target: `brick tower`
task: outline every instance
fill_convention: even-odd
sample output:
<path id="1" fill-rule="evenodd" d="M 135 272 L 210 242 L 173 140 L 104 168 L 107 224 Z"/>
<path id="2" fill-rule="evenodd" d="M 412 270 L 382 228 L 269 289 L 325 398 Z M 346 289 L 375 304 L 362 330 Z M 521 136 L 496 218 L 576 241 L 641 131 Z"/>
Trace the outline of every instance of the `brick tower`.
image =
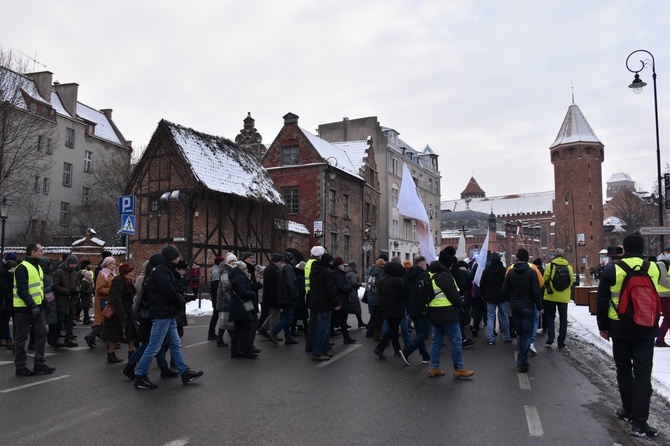
<path id="1" fill-rule="evenodd" d="M 604 160 L 604 146 L 598 139 L 582 113 L 574 101 L 569 107 L 556 139 L 550 147 L 550 156 L 554 169 L 555 191 L 554 211 L 555 217 L 554 246 L 564 248 L 567 258 L 575 268 L 579 263 L 579 271 L 588 273 L 589 269 L 599 264 L 599 253 L 604 247 L 602 177 L 601 164 Z"/>

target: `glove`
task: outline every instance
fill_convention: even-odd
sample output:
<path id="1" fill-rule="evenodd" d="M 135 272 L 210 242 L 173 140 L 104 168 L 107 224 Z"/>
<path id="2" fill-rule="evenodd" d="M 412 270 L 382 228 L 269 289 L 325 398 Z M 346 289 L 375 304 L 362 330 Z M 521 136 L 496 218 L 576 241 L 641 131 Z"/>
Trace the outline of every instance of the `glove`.
<path id="1" fill-rule="evenodd" d="M 30 310 L 33 317 L 33 319 L 38 319 L 42 314 L 41 310 L 39 306 L 32 306 Z"/>

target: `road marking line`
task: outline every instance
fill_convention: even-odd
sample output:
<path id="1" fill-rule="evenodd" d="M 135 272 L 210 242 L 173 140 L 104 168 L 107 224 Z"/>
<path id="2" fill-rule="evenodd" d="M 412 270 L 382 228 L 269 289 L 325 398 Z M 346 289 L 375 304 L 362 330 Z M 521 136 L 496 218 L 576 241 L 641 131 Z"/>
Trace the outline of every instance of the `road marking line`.
<path id="1" fill-rule="evenodd" d="M 519 385 L 522 390 L 531 390 L 531 388 L 529 380 L 527 373 L 517 373 Z"/>
<path id="2" fill-rule="evenodd" d="M 209 341 L 198 342 L 200 343 L 191 344 L 186 346 L 182 346 L 182 348 L 188 348 L 197 346 L 207 344 L 212 342 L 210 341 Z"/>
<path id="3" fill-rule="evenodd" d="M 163 446 L 181 446 L 185 445 L 189 443 L 189 439 L 186 437 L 178 439 L 176 439 L 164 444 Z"/>
<path id="4" fill-rule="evenodd" d="M 537 409 L 535 406 L 524 406 L 525 411 L 530 435 L 538 437 L 543 436 L 543 431 Z"/>
<path id="5" fill-rule="evenodd" d="M 56 377 L 28 384 L 12 388 L 1 390 L 0 393 L 7 393 L 39 385 L 58 380 L 70 377 L 70 375 L 64 375 Z"/>
<path id="6" fill-rule="evenodd" d="M 44 355 L 44 357 L 48 357 L 53 356 L 59 354 L 57 353 L 49 353 L 45 352 Z M 27 353 L 27 356 L 34 357 L 34 352 L 30 352 L 32 353 Z"/>
<path id="7" fill-rule="evenodd" d="M 331 364 L 341 358 L 345 355 L 349 353 L 362 346 L 362 344 L 354 344 L 352 345 L 336 355 L 332 356 L 330 360 L 322 362 L 321 363 L 316 366 L 318 367 L 324 367 L 330 364 Z"/>
<path id="8" fill-rule="evenodd" d="M 15 364 L 14 363 L 14 361 L 0 361 L 0 366 L 3 365 Z"/>

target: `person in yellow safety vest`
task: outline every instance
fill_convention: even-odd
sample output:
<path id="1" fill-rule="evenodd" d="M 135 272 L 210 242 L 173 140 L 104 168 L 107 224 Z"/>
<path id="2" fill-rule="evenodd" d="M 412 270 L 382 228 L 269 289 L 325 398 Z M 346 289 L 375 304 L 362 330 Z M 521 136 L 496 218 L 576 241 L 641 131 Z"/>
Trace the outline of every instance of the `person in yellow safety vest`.
<path id="1" fill-rule="evenodd" d="M 449 337 L 451 344 L 451 352 L 453 367 L 453 377 L 458 378 L 465 378 L 474 375 L 474 371 L 464 369 L 462 353 L 462 339 L 459 315 L 462 303 L 456 283 L 448 268 L 453 264 L 453 257 L 445 256 L 446 265 L 437 260 L 430 263 L 429 272 L 435 295 L 434 299 L 428 304 L 428 315 L 432 330 L 432 340 L 430 354 L 430 362 L 429 377 L 445 376 L 445 372 L 439 368 L 441 355 L 441 351 L 445 336 Z"/>
<path id="2" fill-rule="evenodd" d="M 306 301 L 309 313 L 308 326 L 306 329 L 306 340 L 305 351 L 309 353 L 312 349 L 313 345 L 314 333 L 316 326 L 316 320 L 312 317 L 312 310 L 310 294 L 310 279 L 312 267 L 314 262 L 320 260 L 325 252 L 325 247 L 318 245 L 312 247 L 310 251 L 311 256 L 306 263 L 304 271 L 305 271 L 305 285 Z"/>
<path id="3" fill-rule="evenodd" d="M 558 308 L 559 318 L 558 348 L 564 348 L 567 334 L 568 305 L 571 297 L 571 291 L 574 281 L 574 276 L 572 267 L 564 256 L 564 250 L 560 248 L 556 248 L 554 252 L 554 258 L 547 267 L 543 276 L 547 285 L 544 290 L 543 305 L 547 319 L 547 339 L 545 342 L 546 347 L 550 348 L 556 336 L 555 329 L 555 319 L 556 311 Z M 562 290 L 554 289 L 552 283 L 557 273 L 557 268 L 567 269 L 570 279 L 568 287 Z"/>
<path id="4" fill-rule="evenodd" d="M 617 379 L 622 405 L 614 412 L 618 417 L 632 423 L 631 434 L 640 437 L 654 437 L 658 435 L 658 430 L 647 423 L 652 392 L 651 376 L 653 365 L 654 342 L 658 332 L 658 322 L 653 327 L 629 326 L 620 320 L 616 308 L 626 272 L 615 262 L 611 262 L 606 265 L 598 288 L 597 307 L 597 322 L 601 337 L 607 340 L 612 340 L 612 350 L 616 368 Z M 643 266 L 644 238 L 637 232 L 626 236 L 623 241 L 623 261 L 634 270 Z M 649 262 L 648 274 L 654 284 L 658 287 L 659 273 L 657 265 L 653 262 Z"/>
<path id="5" fill-rule="evenodd" d="M 659 283 L 657 287 L 661 301 L 662 309 L 663 321 L 660 326 L 659 333 L 657 336 L 655 344 L 656 347 L 670 347 L 665 341 L 664 339 L 670 327 L 670 278 L 667 265 L 670 265 L 670 261 L 666 258 L 657 262 L 660 274 L 659 279 Z M 664 254 L 668 251 L 665 249 Z"/>
<path id="6" fill-rule="evenodd" d="M 44 352 L 48 330 L 44 319 L 42 302 L 44 298 L 43 280 L 44 272 L 38 262 L 43 256 L 43 248 L 40 244 L 29 243 L 26 250 L 27 257 L 15 268 L 13 296 L 15 343 L 14 348 L 16 375 L 23 377 L 38 374 L 52 374 L 56 370 L 46 364 L 44 358 Z M 34 366 L 31 371 L 27 366 L 27 356 L 25 348 L 25 344 L 29 336 L 31 325 L 35 333 L 34 352 Z"/>

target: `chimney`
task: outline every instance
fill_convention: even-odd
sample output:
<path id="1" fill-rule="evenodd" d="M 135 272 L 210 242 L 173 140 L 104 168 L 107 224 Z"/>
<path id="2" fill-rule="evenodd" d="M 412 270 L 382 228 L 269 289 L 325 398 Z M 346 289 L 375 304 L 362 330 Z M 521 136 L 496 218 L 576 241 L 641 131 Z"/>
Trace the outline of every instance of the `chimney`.
<path id="1" fill-rule="evenodd" d="M 293 124 L 297 124 L 299 116 L 296 115 L 290 112 L 283 117 L 284 121 L 284 125 Z"/>
<path id="2" fill-rule="evenodd" d="M 54 84 L 53 88 L 58 95 L 65 109 L 72 117 L 76 117 L 77 107 L 78 84 L 74 83 L 70 83 L 66 84 Z"/>
<path id="3" fill-rule="evenodd" d="M 43 72 L 29 73 L 24 75 L 35 82 L 39 95 L 45 100 L 51 104 L 51 87 L 52 83 L 53 73 L 48 71 Z"/>
<path id="4" fill-rule="evenodd" d="M 106 119 L 112 120 L 112 115 L 113 109 L 101 109 L 100 112 L 101 112 L 108 118 Z"/>

